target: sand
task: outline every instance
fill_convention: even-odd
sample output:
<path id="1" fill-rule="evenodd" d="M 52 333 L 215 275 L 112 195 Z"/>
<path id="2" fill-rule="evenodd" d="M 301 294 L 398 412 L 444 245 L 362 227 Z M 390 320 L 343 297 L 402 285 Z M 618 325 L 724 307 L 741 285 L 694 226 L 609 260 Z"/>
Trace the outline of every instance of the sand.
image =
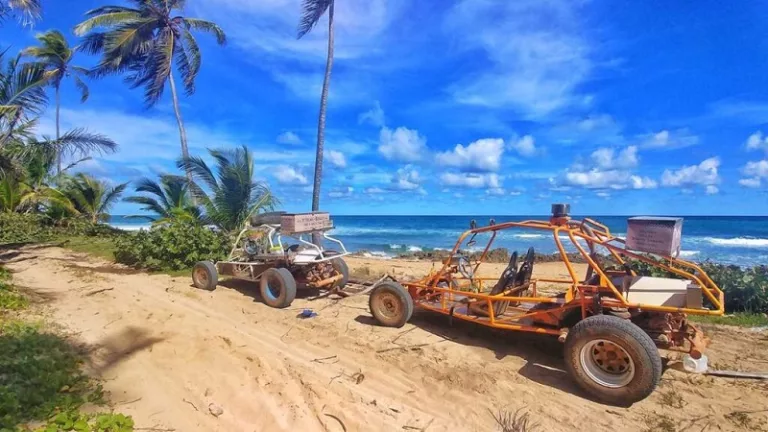
<path id="1" fill-rule="evenodd" d="M 298 298 L 288 310 L 271 309 L 261 302 L 253 284 L 224 282 L 212 293 L 190 287 L 190 278 L 136 272 L 56 247 L 22 249 L 21 255 L 8 264 L 18 285 L 77 341 L 91 348 L 89 373 L 101 379 L 116 410 L 133 416 L 138 428 L 173 429 L 180 431 L 394 431 L 411 430 L 442 431 L 499 431 L 493 416 L 500 410 L 527 412 L 540 431 L 607 430 L 741 430 L 766 423 L 766 413 L 731 414 L 764 410 L 768 394 L 768 383 L 689 375 L 676 369 L 680 363 L 670 362 L 659 388 L 651 397 L 629 408 L 616 408 L 591 401 L 573 385 L 563 370 L 561 347 L 553 338 L 519 333 L 502 333 L 458 322 L 452 328 L 445 317 L 419 313 L 401 330 L 374 326 L 364 295 L 341 300 Z M 710 364 L 729 369 L 768 370 L 768 333 L 723 327 L 711 328 Z M 350 259 L 349 264 L 357 274 L 362 265 L 407 276 L 428 270 L 430 263 Z M 537 274 L 554 274 L 565 270 L 552 264 L 537 265 Z M 302 308 L 312 308 L 319 316 L 304 320 L 296 318 Z M 664 429 L 654 424 L 666 415 L 674 428 Z"/>

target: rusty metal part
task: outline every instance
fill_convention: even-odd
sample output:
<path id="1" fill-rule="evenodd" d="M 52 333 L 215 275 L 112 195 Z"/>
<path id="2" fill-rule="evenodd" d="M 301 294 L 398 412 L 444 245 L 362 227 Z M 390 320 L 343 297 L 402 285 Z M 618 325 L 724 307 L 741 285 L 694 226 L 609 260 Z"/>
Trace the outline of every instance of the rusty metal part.
<path id="1" fill-rule="evenodd" d="M 334 284 L 335 283 L 342 280 L 344 275 L 340 274 L 336 275 L 326 279 L 314 282 L 308 282 L 307 285 L 314 288 L 319 288 Z"/>
<path id="2" fill-rule="evenodd" d="M 688 321 L 686 315 L 682 313 L 671 313 L 645 312 L 634 317 L 632 321 L 648 333 L 657 345 L 661 348 L 676 351 L 687 352 L 695 359 L 700 358 L 708 343 L 708 339 L 704 336 L 703 332 Z"/>

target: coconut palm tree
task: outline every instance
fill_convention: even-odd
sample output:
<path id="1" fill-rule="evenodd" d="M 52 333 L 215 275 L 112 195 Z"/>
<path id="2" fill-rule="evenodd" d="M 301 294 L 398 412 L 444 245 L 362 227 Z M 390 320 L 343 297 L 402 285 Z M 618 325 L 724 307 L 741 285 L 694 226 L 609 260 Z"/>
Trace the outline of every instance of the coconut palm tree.
<path id="1" fill-rule="evenodd" d="M 45 108 L 47 101 L 44 89 L 45 83 L 45 70 L 39 64 L 21 64 L 19 55 L 6 62 L 3 51 L 0 55 L 0 150 L 15 137 L 24 136 L 31 136 L 30 128 L 34 126 L 34 120 Z"/>
<path id="2" fill-rule="evenodd" d="M 125 201 L 143 205 L 143 210 L 153 213 L 153 216 L 130 216 L 132 217 L 148 219 L 154 223 L 162 223 L 175 220 L 201 221 L 201 210 L 193 204 L 189 190 L 189 183 L 183 178 L 172 175 L 160 175 L 159 182 L 146 178 L 140 179 L 134 191 L 146 193 L 150 196 L 134 196 L 126 198 Z"/>
<path id="3" fill-rule="evenodd" d="M 177 162 L 178 168 L 191 172 L 196 181 L 191 184 L 191 191 L 204 208 L 206 220 L 227 232 L 241 229 L 250 216 L 264 210 L 273 209 L 279 202 L 272 194 L 267 184 L 254 180 L 254 162 L 252 152 L 245 146 L 229 150 L 208 150 L 210 155 L 216 162 L 216 174 L 201 157 L 180 158 Z M 210 193 L 205 193 L 204 187 Z"/>
<path id="4" fill-rule="evenodd" d="M 179 129 L 183 157 L 189 158 L 186 134 L 180 110 L 173 70 L 174 64 L 182 80 L 186 94 L 191 95 L 195 89 L 195 79 L 201 66 L 201 53 L 191 30 L 205 31 L 214 34 L 220 46 L 226 42 L 226 35 L 220 27 L 210 21 L 174 15 L 174 11 L 183 9 L 185 0 L 129 0 L 137 7 L 105 6 L 88 11 L 86 20 L 75 27 L 75 34 L 85 37 L 81 48 L 93 54 L 101 54 L 100 63 L 92 70 L 94 76 L 127 73 L 126 81 L 134 88 L 144 87 L 146 106 L 151 107 L 160 100 L 167 82 L 170 88 L 173 105 Z M 192 181 L 191 173 L 187 173 L 188 181 Z"/>
<path id="5" fill-rule="evenodd" d="M 68 197 L 77 213 L 83 216 L 93 223 L 108 221 L 110 208 L 119 200 L 121 195 L 127 187 L 128 183 L 123 183 L 111 188 L 106 182 L 98 180 L 84 173 L 77 173 L 66 182 L 62 188 L 62 192 Z"/>
<path id="6" fill-rule="evenodd" d="M 68 43 L 64 35 L 57 30 L 52 30 L 45 33 L 39 34 L 36 37 L 40 44 L 39 46 L 30 47 L 25 49 L 21 54 L 33 57 L 37 63 L 45 69 L 45 78 L 55 90 L 55 101 L 56 105 L 55 116 L 56 137 L 57 141 L 61 137 L 60 130 L 60 89 L 62 81 L 65 77 L 71 77 L 81 94 L 81 102 L 85 102 L 89 95 L 89 90 L 83 79 L 88 73 L 87 69 L 71 64 L 75 51 Z M 62 165 L 62 154 L 59 153 L 57 159 L 57 172 L 61 173 Z"/>
<path id="7" fill-rule="evenodd" d="M 31 25 L 40 18 L 41 12 L 41 7 L 40 0 L 0 0 L 0 21 L 9 15 L 17 15 L 20 22 L 24 25 Z"/>
<path id="8" fill-rule="evenodd" d="M 303 0 L 302 7 L 302 13 L 298 28 L 298 38 L 301 38 L 312 30 L 324 14 L 328 11 L 328 51 L 324 79 L 321 93 L 319 113 L 314 178 L 312 205 L 312 211 L 319 211 L 319 206 L 322 172 L 324 139 L 327 103 L 334 51 L 334 6 L 335 0 Z"/>

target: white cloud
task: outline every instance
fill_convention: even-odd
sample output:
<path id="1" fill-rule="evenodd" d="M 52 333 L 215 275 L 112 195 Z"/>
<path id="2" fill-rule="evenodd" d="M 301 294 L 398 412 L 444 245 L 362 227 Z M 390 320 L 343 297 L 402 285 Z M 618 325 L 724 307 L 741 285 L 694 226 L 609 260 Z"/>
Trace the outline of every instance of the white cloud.
<path id="1" fill-rule="evenodd" d="M 334 189 L 329 192 L 328 196 L 332 198 L 339 198 L 348 197 L 352 195 L 354 191 L 354 187 L 346 186 L 348 187 Z"/>
<path id="2" fill-rule="evenodd" d="M 360 114 L 358 118 L 358 123 L 362 124 L 366 123 L 375 126 L 380 127 L 384 126 L 385 122 L 385 117 L 384 112 L 380 105 L 379 101 L 375 101 L 374 107 L 369 110 L 365 112 Z"/>
<path id="3" fill-rule="evenodd" d="M 748 137 L 746 144 L 747 150 L 763 150 L 768 152 L 768 136 L 763 136 L 762 131 L 757 131 Z"/>
<path id="4" fill-rule="evenodd" d="M 445 173 L 440 176 L 441 181 L 444 185 L 451 186 L 456 186 L 474 188 L 491 188 L 493 189 L 501 187 L 501 177 L 497 174 L 485 174 L 463 173 Z"/>
<path id="5" fill-rule="evenodd" d="M 623 170 L 603 170 L 595 168 L 588 171 L 572 171 L 566 172 L 565 177 L 566 183 L 574 186 L 584 187 L 590 189 L 612 189 L 617 190 L 630 188 L 633 189 L 652 189 L 658 187 L 657 182 L 647 177 L 642 177 Z"/>
<path id="6" fill-rule="evenodd" d="M 609 192 L 603 191 L 599 191 L 595 194 L 599 197 L 607 199 L 611 197 L 611 195 Z"/>
<path id="7" fill-rule="evenodd" d="M 506 194 L 506 190 L 503 188 L 497 187 L 499 188 L 491 188 L 486 190 L 486 194 L 491 195 L 498 196 L 502 196 Z"/>
<path id="8" fill-rule="evenodd" d="M 706 194 L 711 195 L 717 194 L 719 192 L 719 188 L 717 186 L 711 185 L 707 185 L 705 189 Z"/>
<path id="9" fill-rule="evenodd" d="M 718 172 L 720 161 L 716 156 L 705 160 L 697 165 L 680 167 L 682 168 L 675 170 L 668 169 L 663 172 L 661 181 L 664 186 L 672 186 L 711 185 L 717 184 L 720 180 Z"/>
<path id="10" fill-rule="evenodd" d="M 292 145 L 299 145 L 303 143 L 299 136 L 295 133 L 290 131 L 286 131 L 277 136 L 277 142 L 281 144 Z"/>
<path id="11" fill-rule="evenodd" d="M 496 138 L 488 138 L 475 141 L 465 147 L 459 143 L 452 151 L 440 153 L 436 154 L 436 160 L 439 165 L 457 167 L 467 171 L 497 171 L 500 166 L 500 161 L 504 151 L 504 140 Z"/>
<path id="12" fill-rule="evenodd" d="M 420 188 L 420 178 L 419 174 L 412 166 L 408 165 L 398 170 L 391 180 L 392 188 L 396 190 L 414 190 Z"/>
<path id="13" fill-rule="evenodd" d="M 446 20 L 445 31 L 453 35 L 460 34 L 459 47 L 474 51 L 480 49 L 486 56 L 483 68 L 477 73 L 466 76 L 448 89 L 459 103 L 492 107 L 511 106 L 530 118 L 539 118 L 561 108 L 578 104 L 588 103 L 589 99 L 579 94 L 578 87 L 588 77 L 592 67 L 589 44 L 583 37 L 586 32 L 580 28 L 577 14 L 578 2 L 562 1 L 509 1 L 501 2 L 464 0 L 456 3 Z"/>
<path id="14" fill-rule="evenodd" d="M 700 142 L 698 136 L 694 135 L 687 129 L 678 129 L 673 131 L 664 130 L 641 137 L 641 145 L 643 148 L 656 149 L 664 149 L 668 150 L 673 149 L 677 149 L 696 145 Z"/>
<path id="15" fill-rule="evenodd" d="M 592 159 L 597 166 L 602 169 L 611 169 L 632 168 L 638 165 L 637 150 L 637 146 L 630 146 L 616 153 L 613 148 L 600 148 L 591 154 Z"/>
<path id="16" fill-rule="evenodd" d="M 754 178 L 748 178 L 740 179 L 739 182 L 742 186 L 750 188 L 759 188 L 761 185 L 761 178 L 757 177 L 752 177 Z"/>
<path id="17" fill-rule="evenodd" d="M 304 185 L 308 184 L 308 180 L 306 176 L 297 170 L 293 167 L 286 165 L 278 165 L 273 172 L 275 179 L 281 184 Z"/>
<path id="18" fill-rule="evenodd" d="M 528 157 L 532 156 L 536 154 L 538 150 L 535 144 L 534 138 L 530 135 L 526 135 L 518 139 L 512 140 L 509 144 L 509 148 L 515 151 L 522 156 Z"/>
<path id="19" fill-rule="evenodd" d="M 763 178 L 768 178 L 768 160 L 763 160 L 759 161 L 751 161 L 747 163 L 743 169 L 744 174 L 748 176 L 758 177 Z"/>
<path id="20" fill-rule="evenodd" d="M 364 192 L 368 194 L 379 194 L 386 193 L 387 191 L 378 187 L 369 187 L 365 189 L 364 188 Z"/>
<path id="21" fill-rule="evenodd" d="M 380 143 L 378 149 L 381 154 L 388 160 L 407 162 L 414 162 L 420 160 L 427 150 L 425 137 L 419 135 L 418 131 L 409 129 L 405 127 L 399 127 L 393 131 L 386 127 L 382 127 L 380 134 Z"/>
<path id="22" fill-rule="evenodd" d="M 326 160 L 334 167 L 339 168 L 343 168 L 347 166 L 346 160 L 344 154 L 338 151 L 334 150 L 327 150 L 324 155 Z"/>

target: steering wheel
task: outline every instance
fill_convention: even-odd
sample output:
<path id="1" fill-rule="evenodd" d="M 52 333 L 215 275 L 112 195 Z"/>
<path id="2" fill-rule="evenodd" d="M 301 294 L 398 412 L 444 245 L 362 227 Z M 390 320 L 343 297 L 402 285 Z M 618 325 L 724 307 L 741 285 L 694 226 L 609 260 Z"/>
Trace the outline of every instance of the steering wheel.
<path id="1" fill-rule="evenodd" d="M 468 257 L 462 255 L 459 258 L 457 264 L 457 268 L 460 274 L 467 279 L 471 281 L 473 280 L 474 273 L 470 262 Z"/>

